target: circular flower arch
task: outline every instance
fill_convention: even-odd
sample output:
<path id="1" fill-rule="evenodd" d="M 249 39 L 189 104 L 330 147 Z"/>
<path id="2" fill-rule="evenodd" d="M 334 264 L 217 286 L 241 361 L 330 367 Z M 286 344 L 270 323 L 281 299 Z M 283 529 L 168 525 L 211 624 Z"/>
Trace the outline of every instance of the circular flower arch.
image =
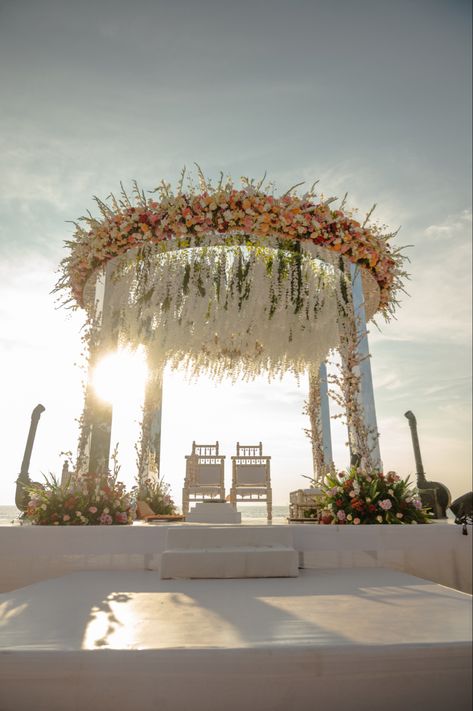
<path id="1" fill-rule="evenodd" d="M 369 319 L 377 312 L 388 319 L 394 312 L 404 275 L 401 251 L 390 246 L 391 234 L 385 234 L 380 226 L 359 222 L 352 213 L 333 206 L 334 200 L 317 199 L 312 190 L 299 197 L 292 189 L 281 196 L 245 178 L 238 190 L 230 180 L 212 186 L 199 171 L 200 182 L 198 188 L 191 183 L 183 190 L 183 176 L 176 192 L 165 182 L 148 197 L 135 185 L 131 199 L 123 189 L 118 199 L 111 195 L 107 202 L 96 199 L 102 216 L 80 218 L 72 239 L 65 243 L 70 252 L 61 263 L 61 274 L 56 290 L 66 291 L 70 305 L 93 311 L 94 297 L 90 288 L 108 263 L 116 264 L 115 299 L 130 341 L 141 342 L 174 328 L 174 337 L 159 344 L 167 359 L 172 351 L 180 361 L 188 339 L 191 359 L 220 360 L 220 370 L 244 355 L 250 362 L 260 358 L 260 369 L 273 369 L 266 357 L 271 351 L 280 371 L 296 362 L 295 370 L 301 372 L 312 356 L 319 361 L 338 340 L 332 324 L 336 321 L 335 291 L 340 290 L 339 276 L 349 262 L 361 267 Z M 278 346 L 283 330 L 288 334 L 283 347 Z M 306 341 L 304 350 L 297 349 L 297 339 Z M 236 316 L 245 313 L 247 317 L 236 326 Z M 322 323 L 325 338 L 317 338 Z M 181 326 L 178 338 L 176 324 Z"/>

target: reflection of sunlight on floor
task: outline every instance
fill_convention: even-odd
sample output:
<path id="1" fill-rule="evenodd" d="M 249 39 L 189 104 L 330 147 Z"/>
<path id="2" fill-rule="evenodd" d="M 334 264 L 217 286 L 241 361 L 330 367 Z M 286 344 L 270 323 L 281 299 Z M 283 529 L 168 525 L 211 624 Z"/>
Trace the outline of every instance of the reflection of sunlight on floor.
<path id="1" fill-rule="evenodd" d="M 91 619 L 85 630 L 82 648 L 87 649 L 104 648 L 129 648 L 133 646 L 134 632 L 138 623 L 132 607 L 128 605 L 133 599 L 133 595 L 125 593 L 111 593 L 101 605 L 93 607 L 91 611 Z"/>
<path id="2" fill-rule="evenodd" d="M 29 606 L 25 603 L 9 609 L 9 603 L 7 602 L 0 604 L 0 628 L 5 625 L 9 621 L 18 616 Z"/>
<path id="3" fill-rule="evenodd" d="M 237 628 L 217 612 L 204 607 L 189 595 L 173 592 L 152 592 L 112 594 L 99 605 L 92 608 L 90 620 L 85 630 L 81 649 L 134 649 L 160 647 L 165 640 L 173 647 L 187 647 L 187 631 L 195 627 L 198 619 L 199 632 L 203 640 L 210 639 L 217 633 L 219 647 L 229 643 L 234 644 L 239 635 Z M 192 647 L 209 646 L 204 640 L 201 645 L 194 637 Z"/>
<path id="4" fill-rule="evenodd" d="M 85 630 L 82 648 L 85 649 L 93 649 L 99 646 L 103 646 L 98 644 L 100 640 L 104 640 L 107 636 L 107 632 L 109 627 L 109 623 L 107 619 L 107 615 L 104 611 L 100 611 L 96 608 L 93 608 L 91 612 L 91 619 Z"/>

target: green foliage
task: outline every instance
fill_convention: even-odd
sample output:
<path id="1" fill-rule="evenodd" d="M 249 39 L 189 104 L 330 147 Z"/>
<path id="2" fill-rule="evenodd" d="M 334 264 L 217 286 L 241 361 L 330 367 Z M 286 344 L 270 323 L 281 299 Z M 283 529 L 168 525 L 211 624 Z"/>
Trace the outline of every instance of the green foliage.
<path id="1" fill-rule="evenodd" d="M 176 506 L 170 495 L 170 486 L 161 478 L 155 479 L 147 479 L 142 483 L 136 487 L 137 495 L 137 499 L 141 501 L 145 501 L 156 514 L 167 515 L 171 515 L 176 514 Z"/>

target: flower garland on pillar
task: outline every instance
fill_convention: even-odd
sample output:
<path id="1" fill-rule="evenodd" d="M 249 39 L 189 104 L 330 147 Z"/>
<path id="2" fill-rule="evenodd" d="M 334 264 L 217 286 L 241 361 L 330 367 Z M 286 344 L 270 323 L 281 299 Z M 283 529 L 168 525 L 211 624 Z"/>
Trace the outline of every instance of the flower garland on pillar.
<path id="1" fill-rule="evenodd" d="M 143 408 L 140 437 L 137 449 L 138 482 L 142 484 L 151 477 L 158 480 L 160 476 L 160 446 L 161 433 L 160 428 L 161 418 L 162 396 L 163 374 L 161 368 L 151 368 L 146 385 L 145 398 Z M 156 418 L 159 418 L 159 431 L 154 431 Z"/>
<path id="2" fill-rule="evenodd" d="M 370 440 L 377 441 L 379 435 L 377 431 L 369 431 L 366 426 L 360 394 L 361 381 L 359 367 L 361 361 L 359 353 L 360 334 L 354 312 L 352 298 L 351 281 L 347 278 L 340 280 L 338 324 L 340 332 L 340 338 L 338 349 L 341 360 L 338 372 L 332 373 L 328 378 L 331 385 L 330 394 L 334 400 L 344 411 L 348 433 L 350 454 L 360 459 L 363 469 L 369 471 L 373 470 L 374 464 L 372 457 L 372 449 L 369 444 Z"/>
<path id="3" fill-rule="evenodd" d="M 309 372 L 309 395 L 308 400 L 304 406 L 304 413 L 309 417 L 310 425 L 310 429 L 304 429 L 305 433 L 309 438 L 311 442 L 313 465 L 314 478 L 318 481 L 322 480 L 326 473 L 325 459 L 322 434 L 321 411 L 321 402 L 320 379 L 319 372 L 312 369 Z"/>

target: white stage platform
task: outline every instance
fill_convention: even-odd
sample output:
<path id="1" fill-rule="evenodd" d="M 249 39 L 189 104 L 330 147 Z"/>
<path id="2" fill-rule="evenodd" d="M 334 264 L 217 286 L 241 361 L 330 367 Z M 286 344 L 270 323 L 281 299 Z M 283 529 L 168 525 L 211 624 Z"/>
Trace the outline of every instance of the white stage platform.
<path id="1" fill-rule="evenodd" d="M 0 596 L 2 613 L 0 668 L 0 711 L 129 711 L 134 708 L 143 711 L 288 711 L 296 708 L 399 711 L 403 709 L 470 710 L 471 697 L 471 598 L 465 594 L 399 572 L 376 568 L 349 570 L 303 571 L 298 579 L 162 581 L 158 572 L 81 572 L 34 584 Z"/>
<path id="2" fill-rule="evenodd" d="M 375 567 L 384 567 L 401 571 L 468 593 L 472 591 L 473 530 L 467 537 L 462 535 L 460 526 L 445 523 L 420 526 L 327 526 L 307 525 L 281 526 L 271 525 L 271 529 L 292 530 L 294 548 L 298 551 L 301 566 L 310 569 Z M 60 576 L 73 571 L 102 570 L 140 571 L 159 568 L 168 528 L 189 527 L 193 524 L 160 524 L 153 525 L 73 527 L 0 526 L 0 592 L 6 592 L 38 581 Z M 255 526 L 260 531 L 268 526 Z M 202 528 L 203 524 L 195 524 L 194 528 Z M 252 528 L 243 524 L 244 529 Z"/>

